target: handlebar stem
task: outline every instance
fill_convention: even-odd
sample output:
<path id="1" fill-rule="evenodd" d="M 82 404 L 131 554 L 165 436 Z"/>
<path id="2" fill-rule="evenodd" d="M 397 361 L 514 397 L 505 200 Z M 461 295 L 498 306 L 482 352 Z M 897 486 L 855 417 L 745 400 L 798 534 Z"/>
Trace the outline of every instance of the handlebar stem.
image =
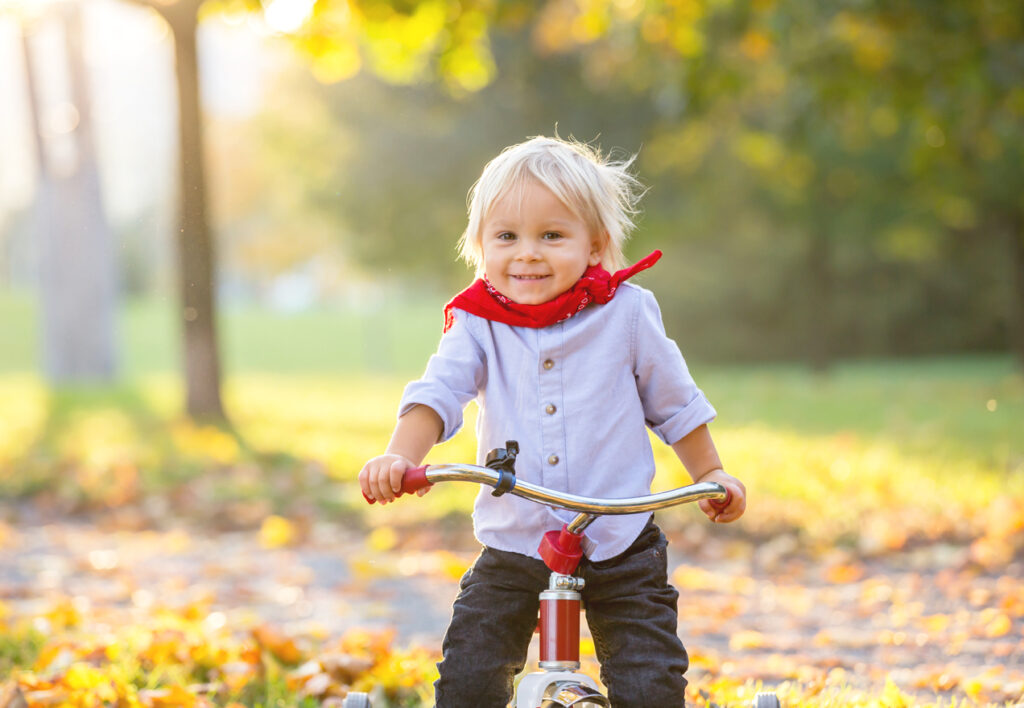
<path id="1" fill-rule="evenodd" d="M 570 522 L 569 522 L 566 528 L 570 533 L 576 534 L 580 534 L 592 523 L 598 518 L 596 514 L 581 513 Z"/>

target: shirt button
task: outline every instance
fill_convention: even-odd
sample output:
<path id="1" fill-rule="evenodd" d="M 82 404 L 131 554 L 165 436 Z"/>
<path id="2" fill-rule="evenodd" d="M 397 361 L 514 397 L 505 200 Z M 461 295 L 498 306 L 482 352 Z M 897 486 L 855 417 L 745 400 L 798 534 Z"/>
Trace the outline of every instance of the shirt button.
<path id="1" fill-rule="evenodd" d="M 548 460 L 547 460 L 549 464 L 553 466 L 558 464 L 559 460 L 559 456 L 552 454 L 554 455 L 549 456 Z"/>
<path id="2" fill-rule="evenodd" d="M 549 370 L 553 368 L 555 362 L 551 359 L 546 359 L 543 363 L 543 367 L 545 370 Z"/>
<path id="3" fill-rule="evenodd" d="M 557 407 L 553 404 L 548 404 L 545 408 L 545 412 L 550 415 L 552 415 L 557 411 Z"/>

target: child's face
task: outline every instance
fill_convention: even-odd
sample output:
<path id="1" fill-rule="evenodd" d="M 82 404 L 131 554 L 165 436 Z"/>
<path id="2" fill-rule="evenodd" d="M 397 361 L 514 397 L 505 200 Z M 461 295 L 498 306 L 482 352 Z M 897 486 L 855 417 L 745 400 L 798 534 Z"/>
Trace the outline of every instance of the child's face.
<path id="1" fill-rule="evenodd" d="M 567 207 L 545 186 L 534 180 L 527 180 L 520 195 L 511 191 L 493 205 L 482 225 L 481 234 L 484 271 L 491 284 L 502 294 L 519 304 L 539 304 L 549 301 L 569 289 L 583 274 L 587 267 L 600 263 L 603 247 L 601 238 L 580 218 Z"/>

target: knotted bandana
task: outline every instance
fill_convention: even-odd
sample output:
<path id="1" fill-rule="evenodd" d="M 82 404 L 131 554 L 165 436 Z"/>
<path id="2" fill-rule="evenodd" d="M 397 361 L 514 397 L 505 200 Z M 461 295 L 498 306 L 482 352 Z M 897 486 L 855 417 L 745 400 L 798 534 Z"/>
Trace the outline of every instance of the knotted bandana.
<path id="1" fill-rule="evenodd" d="M 543 328 L 567 319 L 593 303 L 604 304 L 612 299 L 621 283 L 632 276 L 651 267 L 660 259 L 663 252 L 656 250 L 632 266 L 610 275 L 601 265 L 590 266 L 571 288 L 547 302 L 534 305 L 516 303 L 500 293 L 484 278 L 476 280 L 466 289 L 454 297 L 444 308 L 444 332 L 448 331 L 454 323 L 453 309 L 460 309 L 486 319 L 516 326 Z"/>

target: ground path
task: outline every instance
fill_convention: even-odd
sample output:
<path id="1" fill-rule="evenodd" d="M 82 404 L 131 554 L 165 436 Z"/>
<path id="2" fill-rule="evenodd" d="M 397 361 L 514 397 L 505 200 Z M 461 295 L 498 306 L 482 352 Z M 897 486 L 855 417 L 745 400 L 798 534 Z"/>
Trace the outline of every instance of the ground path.
<path id="1" fill-rule="evenodd" d="M 771 686 L 790 679 L 806 684 L 882 687 L 890 677 L 904 690 L 922 696 L 974 697 L 982 701 L 1015 701 L 1024 694 L 1024 563 L 1018 560 L 992 572 L 972 564 L 967 548 L 937 545 L 865 560 L 840 553 L 813 560 L 801 556 L 794 541 L 785 537 L 757 546 L 742 540 L 709 541 L 679 533 L 673 540 L 670 570 L 681 593 L 681 635 L 692 653 L 692 677 L 725 675 L 762 679 Z M 210 608 L 211 621 L 241 628 L 265 621 L 295 636 L 337 636 L 355 627 L 395 627 L 399 643 L 439 647 L 460 572 L 473 558 L 469 541 L 453 552 L 422 547 L 370 550 L 362 535 L 338 525 L 314 524 L 296 546 L 267 549 L 256 531 L 210 533 L 173 525 L 162 531 L 125 531 L 81 521 L 0 525 L 0 602 L 15 616 L 44 615 L 56 602 L 69 602 L 85 616 L 102 615 L 105 622 L 130 622 L 157 607 L 197 604 Z"/>

